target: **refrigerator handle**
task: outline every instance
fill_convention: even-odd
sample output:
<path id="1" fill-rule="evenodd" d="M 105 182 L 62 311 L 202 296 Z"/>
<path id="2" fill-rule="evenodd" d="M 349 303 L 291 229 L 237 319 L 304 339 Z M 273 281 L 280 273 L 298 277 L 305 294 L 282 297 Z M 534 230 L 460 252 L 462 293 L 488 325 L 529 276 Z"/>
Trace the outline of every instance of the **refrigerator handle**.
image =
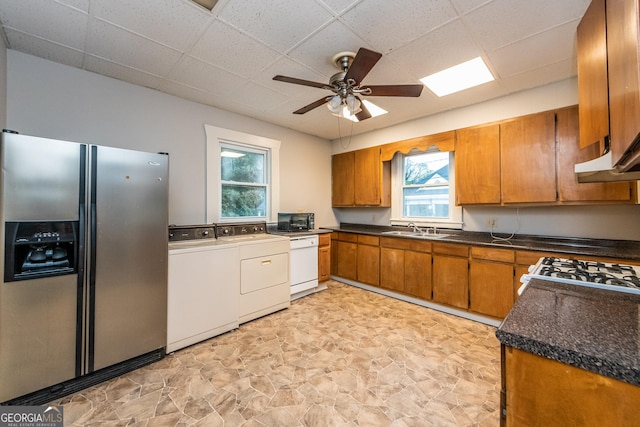
<path id="1" fill-rule="evenodd" d="M 83 357 L 84 338 L 83 329 L 85 312 L 84 311 L 85 289 L 84 291 L 85 261 L 86 235 L 86 175 L 87 171 L 86 166 L 87 146 L 81 143 L 80 148 L 79 187 L 79 200 L 77 248 L 77 273 L 76 322 L 77 327 L 76 338 L 76 361 L 75 365 L 76 377 L 81 376 L 85 369 Z"/>
<path id="2" fill-rule="evenodd" d="M 89 247 L 87 252 L 88 256 L 88 294 L 89 298 L 88 337 L 88 372 L 94 372 L 95 334 L 95 309 L 96 291 L 95 287 L 96 281 L 96 257 L 97 251 L 96 247 L 97 229 L 96 199 L 97 187 L 97 163 L 98 147 L 91 144 L 89 158 L 90 162 L 89 203 L 89 220 L 88 224 L 89 230 Z"/>

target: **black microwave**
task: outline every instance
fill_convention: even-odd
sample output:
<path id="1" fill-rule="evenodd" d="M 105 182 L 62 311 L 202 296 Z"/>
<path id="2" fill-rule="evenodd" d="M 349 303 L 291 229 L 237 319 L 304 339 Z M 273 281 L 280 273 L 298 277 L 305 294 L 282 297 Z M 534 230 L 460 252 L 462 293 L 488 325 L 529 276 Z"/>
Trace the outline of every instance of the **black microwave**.
<path id="1" fill-rule="evenodd" d="M 278 222 L 277 231 L 288 231 L 290 232 L 305 231 L 311 230 L 315 228 L 314 213 L 278 213 Z"/>

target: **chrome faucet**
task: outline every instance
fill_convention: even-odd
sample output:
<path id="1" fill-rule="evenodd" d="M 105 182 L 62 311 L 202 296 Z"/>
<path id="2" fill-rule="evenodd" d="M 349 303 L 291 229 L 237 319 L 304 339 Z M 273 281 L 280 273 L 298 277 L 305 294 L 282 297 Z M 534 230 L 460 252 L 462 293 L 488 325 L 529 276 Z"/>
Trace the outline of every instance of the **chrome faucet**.
<path id="1" fill-rule="evenodd" d="M 412 228 L 413 232 L 418 233 L 422 233 L 422 231 L 415 223 L 411 222 L 407 224 L 407 228 L 408 227 Z"/>

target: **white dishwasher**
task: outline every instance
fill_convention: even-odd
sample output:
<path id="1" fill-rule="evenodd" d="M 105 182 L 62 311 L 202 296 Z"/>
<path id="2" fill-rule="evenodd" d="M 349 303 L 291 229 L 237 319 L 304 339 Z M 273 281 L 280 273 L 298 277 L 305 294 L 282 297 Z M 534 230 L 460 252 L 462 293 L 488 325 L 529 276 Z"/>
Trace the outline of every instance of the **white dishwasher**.
<path id="1" fill-rule="evenodd" d="M 239 253 L 238 245 L 216 240 L 213 226 L 188 226 L 170 227 L 168 278 L 167 353 L 172 352 L 237 328 L 239 324 L 238 307 L 238 295 L 240 286 Z"/>
<path id="2" fill-rule="evenodd" d="M 318 286 L 318 245 L 319 239 L 317 235 L 305 235 L 301 236 L 290 236 L 290 266 L 291 298 L 294 299 L 313 293 Z"/>

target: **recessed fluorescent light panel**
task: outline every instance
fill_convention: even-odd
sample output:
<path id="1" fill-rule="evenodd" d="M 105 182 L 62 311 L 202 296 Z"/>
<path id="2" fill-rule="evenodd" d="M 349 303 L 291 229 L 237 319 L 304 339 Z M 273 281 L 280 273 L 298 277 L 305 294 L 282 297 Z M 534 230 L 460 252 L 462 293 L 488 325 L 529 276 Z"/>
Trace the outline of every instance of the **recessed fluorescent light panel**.
<path id="1" fill-rule="evenodd" d="M 493 80 L 495 79 L 480 56 L 471 60 L 449 68 L 420 79 L 423 84 L 435 94 L 440 97 L 470 88 Z"/>
<path id="2" fill-rule="evenodd" d="M 367 100 L 362 100 L 362 102 L 370 113 L 372 118 L 378 116 L 389 113 L 387 111 L 376 105 Z M 355 115 L 351 115 L 345 105 L 342 115 L 345 119 L 346 118 L 355 122 L 359 122 Z"/>
<path id="3" fill-rule="evenodd" d="M 191 0 L 193 1 L 197 4 L 208 9 L 208 10 L 212 10 L 213 8 L 216 4 L 218 0 Z"/>

